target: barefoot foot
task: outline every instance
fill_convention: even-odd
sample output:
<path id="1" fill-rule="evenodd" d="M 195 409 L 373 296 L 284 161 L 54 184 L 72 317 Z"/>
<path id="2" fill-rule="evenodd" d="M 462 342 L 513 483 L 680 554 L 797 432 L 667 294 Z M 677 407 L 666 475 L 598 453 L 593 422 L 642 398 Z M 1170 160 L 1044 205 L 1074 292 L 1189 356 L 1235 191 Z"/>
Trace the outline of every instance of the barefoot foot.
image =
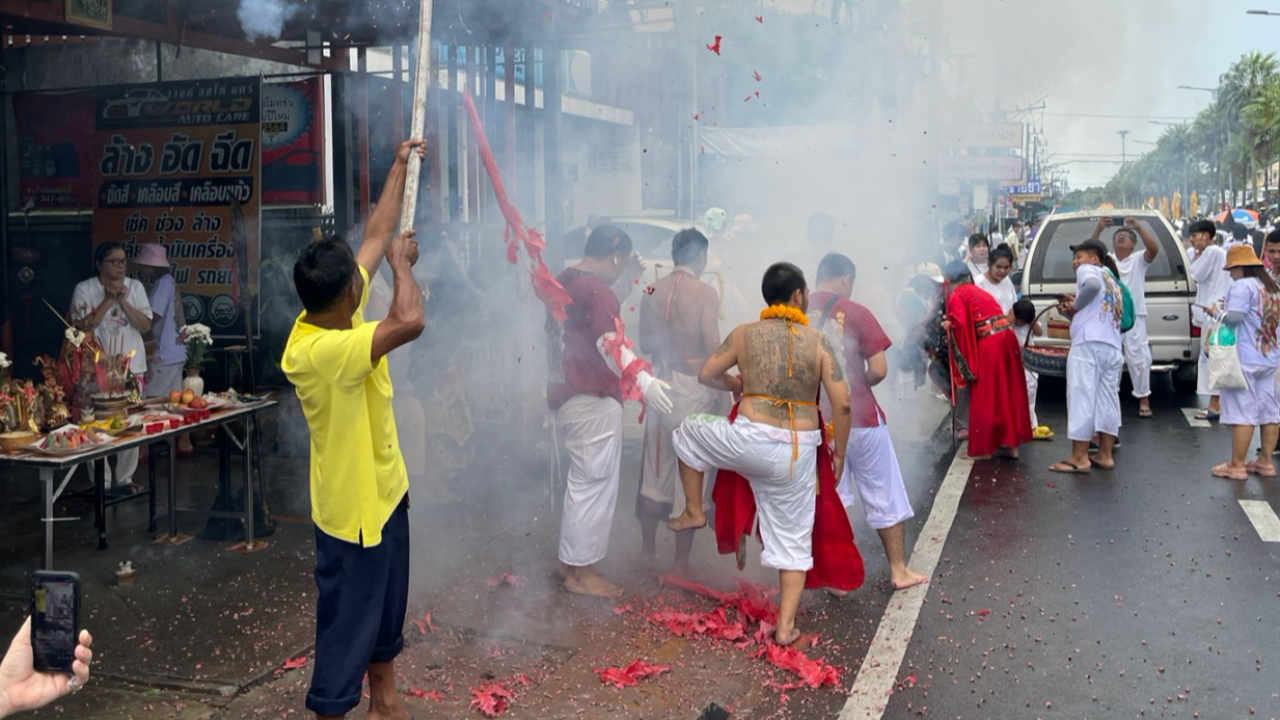
<path id="1" fill-rule="evenodd" d="M 780 629 L 775 631 L 775 642 L 779 645 L 785 647 L 792 645 L 799 639 L 802 634 L 798 628 L 793 627 L 788 631 L 784 631 Z"/>
<path id="2" fill-rule="evenodd" d="M 616 599 L 622 596 L 624 590 L 593 573 L 585 576 L 580 576 L 572 574 L 565 579 L 564 586 L 569 593 L 609 599 Z"/>
<path id="3" fill-rule="evenodd" d="M 704 513 L 694 514 L 687 509 L 680 515 L 667 521 L 667 527 L 674 532 L 679 532 L 687 530 L 696 530 L 704 527 L 708 524 Z"/>
<path id="4" fill-rule="evenodd" d="M 899 591 L 927 583 L 929 578 L 909 568 L 904 568 L 903 572 L 893 574 L 891 582 L 895 591 Z"/>

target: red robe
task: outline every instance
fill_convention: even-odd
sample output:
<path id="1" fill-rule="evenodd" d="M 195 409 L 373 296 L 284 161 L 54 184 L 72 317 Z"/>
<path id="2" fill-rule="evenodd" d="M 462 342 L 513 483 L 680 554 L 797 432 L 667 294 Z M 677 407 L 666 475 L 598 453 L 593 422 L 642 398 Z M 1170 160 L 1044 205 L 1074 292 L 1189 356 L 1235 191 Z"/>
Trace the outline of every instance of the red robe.
<path id="1" fill-rule="evenodd" d="M 979 340 L 974 325 L 990 318 L 1004 315 L 1000 306 L 989 293 L 969 282 L 955 288 L 947 301 L 947 314 L 953 346 L 952 378 L 955 388 L 970 387 L 969 416 L 969 455 L 990 455 L 1000 447 L 1015 447 L 1033 439 L 1021 346 L 1013 329 L 1002 331 Z"/>
<path id="2" fill-rule="evenodd" d="M 820 419 L 822 438 L 817 457 L 818 481 L 812 542 L 813 567 L 806 574 L 805 588 L 832 588 L 848 591 L 856 590 L 863 584 L 865 573 L 862 559 L 854 541 L 853 531 L 844 507 L 836 490 L 837 481 L 825 426 Z M 725 470 L 718 470 L 712 495 L 715 506 L 715 526 L 718 550 L 722 554 L 737 554 L 740 570 L 745 562 L 745 542 L 755 526 L 756 502 L 748 480 L 740 474 Z M 736 420 L 738 409 L 736 405 L 729 417 L 730 422 Z"/>

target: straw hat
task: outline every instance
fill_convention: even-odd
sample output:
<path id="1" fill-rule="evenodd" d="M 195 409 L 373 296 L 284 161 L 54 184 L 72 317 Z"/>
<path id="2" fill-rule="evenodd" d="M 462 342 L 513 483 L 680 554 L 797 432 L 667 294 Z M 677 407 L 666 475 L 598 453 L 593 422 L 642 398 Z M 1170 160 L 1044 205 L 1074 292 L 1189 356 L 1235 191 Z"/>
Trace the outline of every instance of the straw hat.
<path id="1" fill-rule="evenodd" d="M 150 243 L 139 245 L 137 254 L 134 259 L 135 265 L 165 268 L 170 267 L 165 247 L 159 244 Z"/>
<path id="2" fill-rule="evenodd" d="M 1230 248 L 1227 253 L 1227 261 L 1224 269 L 1230 269 L 1234 267 L 1244 267 L 1255 266 L 1262 267 L 1263 263 L 1255 253 L 1254 249 L 1249 245 L 1237 245 Z"/>

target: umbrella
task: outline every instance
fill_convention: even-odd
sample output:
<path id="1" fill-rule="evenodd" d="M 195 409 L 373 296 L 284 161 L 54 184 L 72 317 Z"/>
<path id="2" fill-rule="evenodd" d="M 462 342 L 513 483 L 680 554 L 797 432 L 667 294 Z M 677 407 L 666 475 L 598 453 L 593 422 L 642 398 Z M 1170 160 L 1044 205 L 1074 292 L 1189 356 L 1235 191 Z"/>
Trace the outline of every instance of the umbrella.
<path id="1" fill-rule="evenodd" d="M 1241 208 L 1237 208 L 1232 211 L 1234 221 L 1251 229 L 1257 226 L 1258 220 L 1258 214 L 1254 211 Z M 1215 221 L 1219 223 L 1225 222 L 1227 213 L 1224 211 L 1215 217 Z"/>

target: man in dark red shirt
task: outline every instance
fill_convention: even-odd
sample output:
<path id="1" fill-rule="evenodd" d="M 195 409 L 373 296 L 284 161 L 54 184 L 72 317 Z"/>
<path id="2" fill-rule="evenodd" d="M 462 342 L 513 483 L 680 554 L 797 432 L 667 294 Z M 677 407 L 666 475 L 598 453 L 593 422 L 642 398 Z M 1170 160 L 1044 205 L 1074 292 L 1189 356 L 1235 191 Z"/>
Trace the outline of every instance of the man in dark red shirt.
<path id="1" fill-rule="evenodd" d="M 831 252 L 821 260 L 816 277 L 816 291 L 810 296 L 809 311 L 811 326 L 822 331 L 842 356 L 850 389 L 852 419 L 844 471 L 837 488 L 846 507 L 855 503 L 853 490 L 856 485 L 868 525 L 879 534 L 890 565 L 893 587 L 899 590 L 926 582 L 928 578 L 910 569 L 905 562 L 905 520 L 914 516 L 884 416 L 871 388 L 886 378 L 888 367 L 885 352 L 892 343 L 868 308 L 849 300 L 857 273 L 854 263 L 845 255 Z"/>
<path id="2" fill-rule="evenodd" d="M 622 589 L 600 577 L 592 567 L 606 556 L 618 492 L 622 435 L 622 405 L 626 396 L 642 397 L 651 411 L 668 413 L 673 406 L 665 391 L 669 386 L 643 369 L 623 337 L 619 301 L 611 286 L 621 277 L 631 259 L 632 245 L 630 238 L 616 226 L 602 225 L 593 229 L 586 244 L 582 261 L 558 275 L 571 300 L 563 326 L 549 316 L 547 323 L 550 351 L 547 396 L 570 457 L 558 550 L 567 591 L 610 598 L 619 596 Z"/>

